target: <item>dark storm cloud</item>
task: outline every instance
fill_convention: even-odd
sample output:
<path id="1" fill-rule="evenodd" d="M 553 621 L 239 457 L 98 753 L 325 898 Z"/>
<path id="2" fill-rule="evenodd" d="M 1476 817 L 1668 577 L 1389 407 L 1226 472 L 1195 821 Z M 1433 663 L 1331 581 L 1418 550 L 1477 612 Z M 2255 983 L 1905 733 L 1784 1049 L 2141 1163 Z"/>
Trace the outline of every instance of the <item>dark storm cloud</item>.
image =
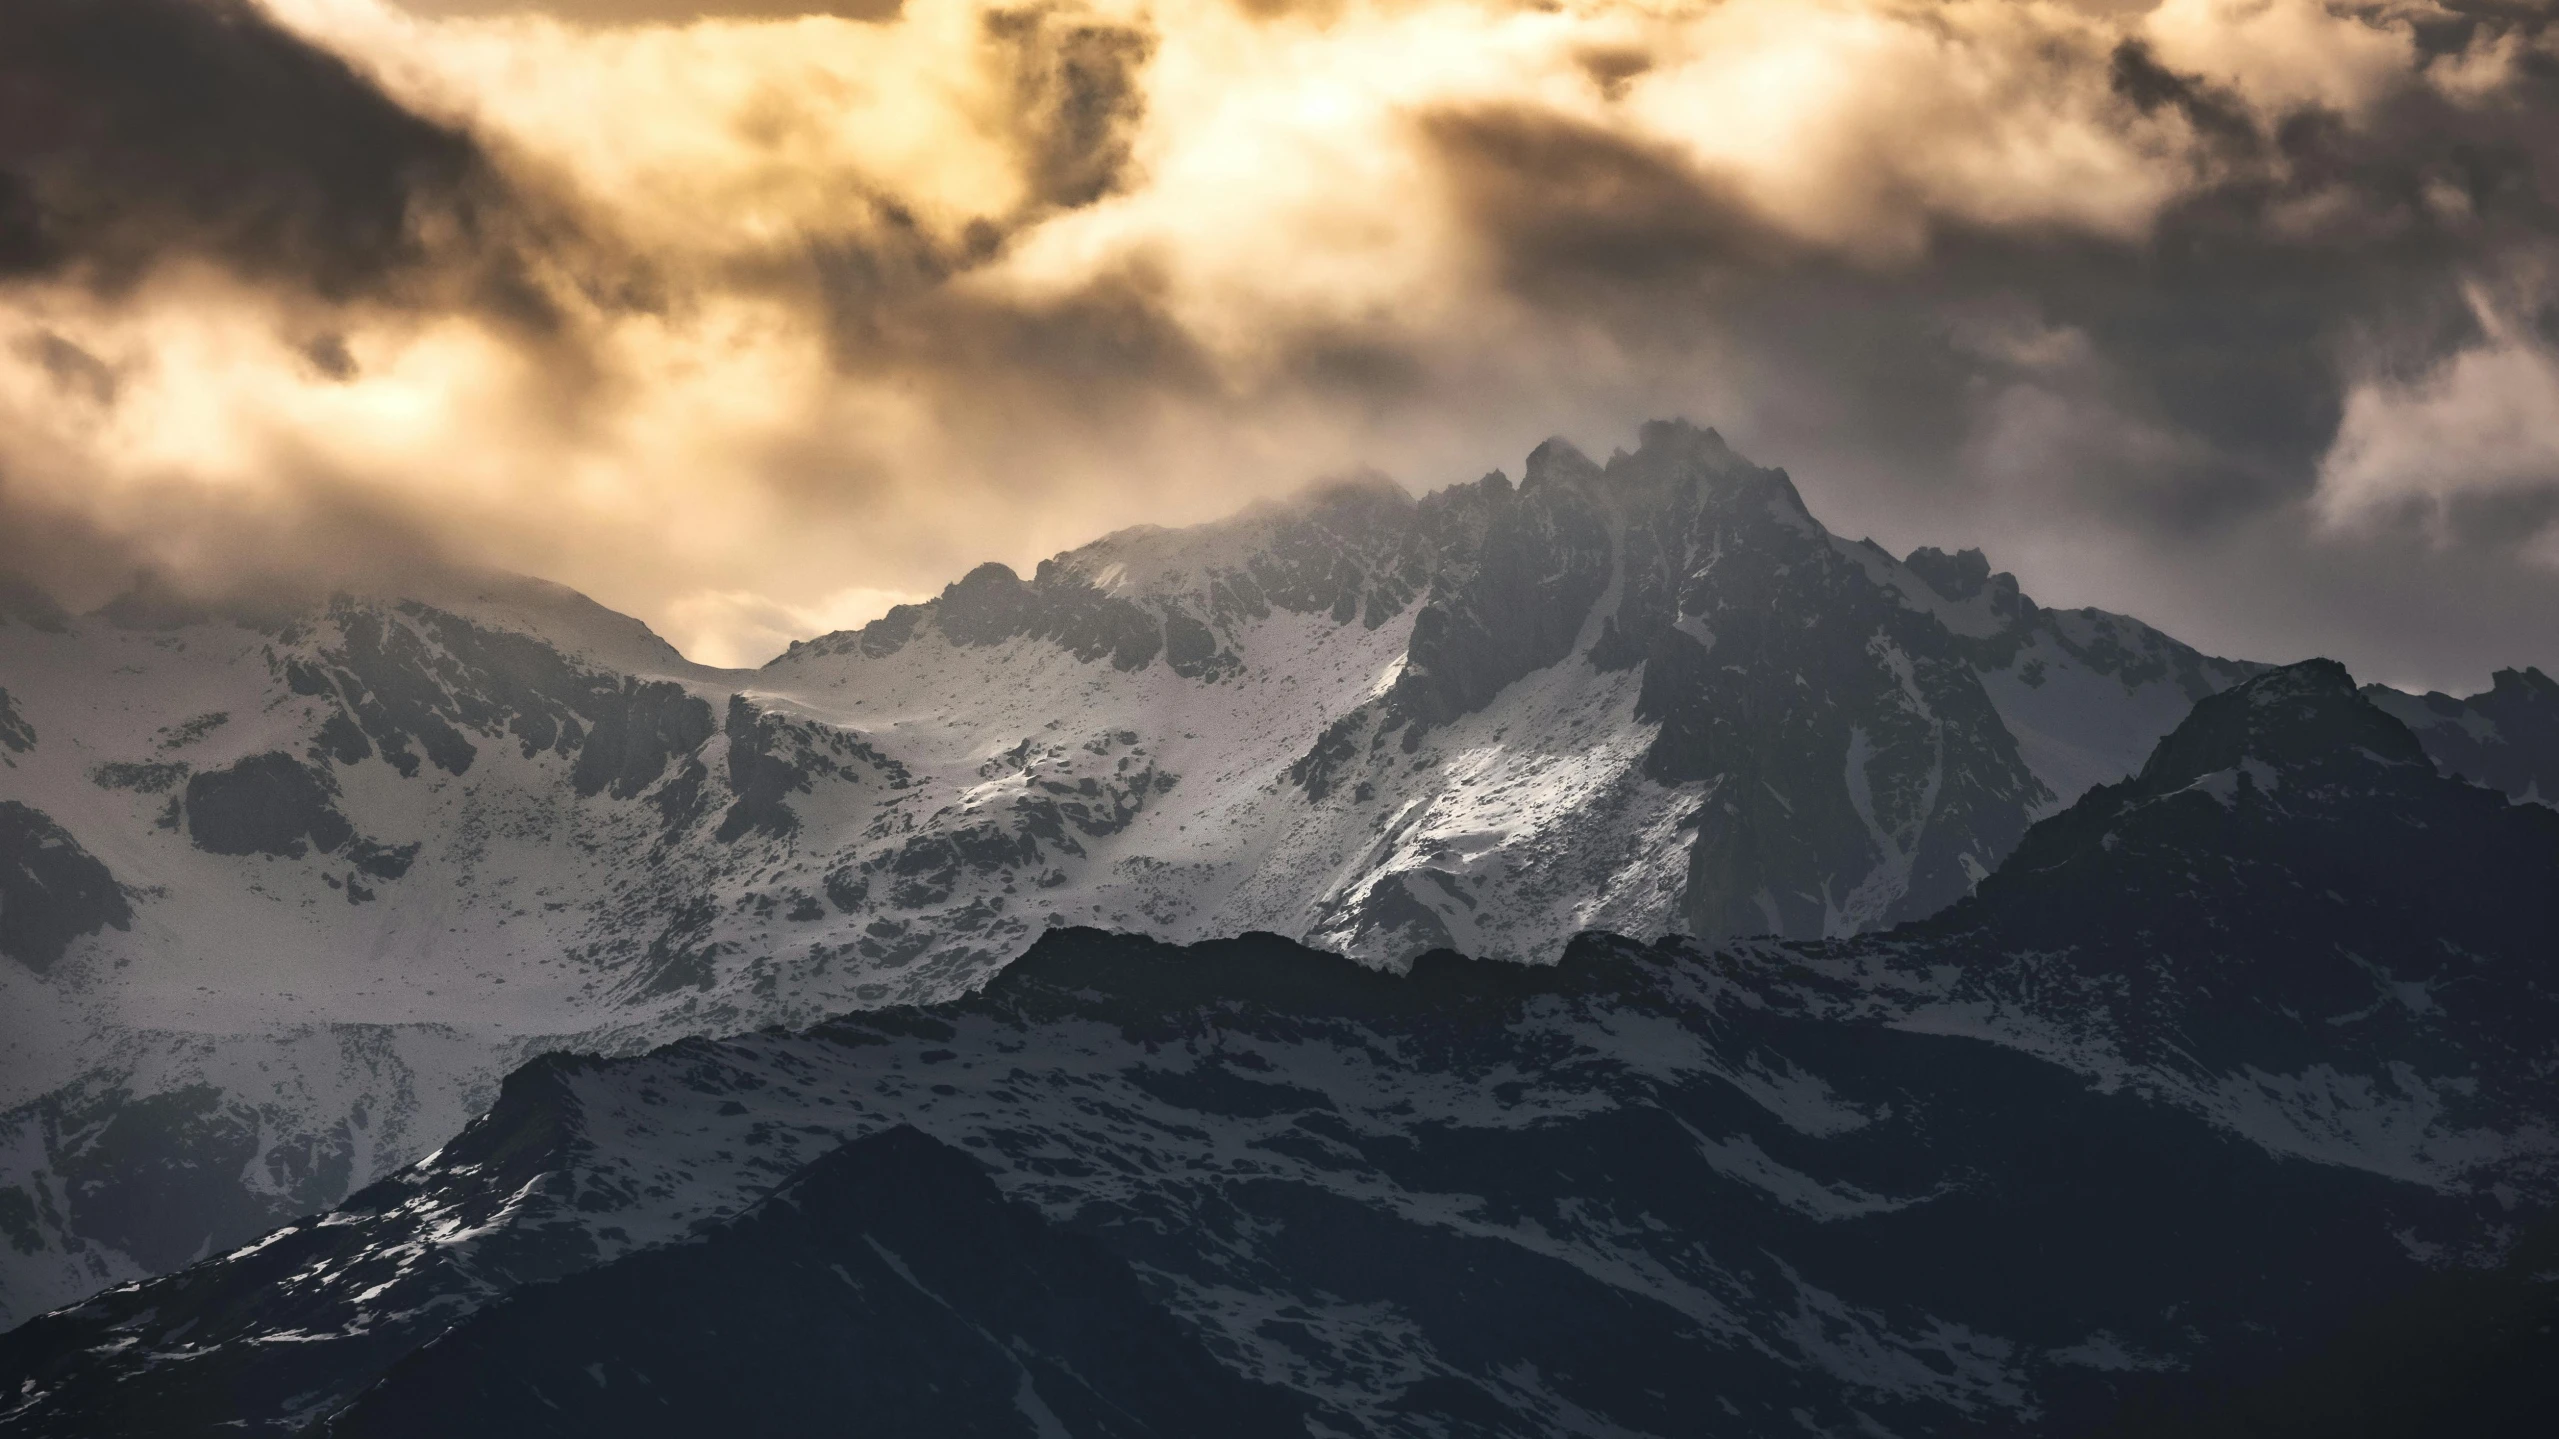
<path id="1" fill-rule="evenodd" d="M 2115 45 L 2097 77 L 2127 116 L 2182 118 L 2209 169 L 2133 235 L 1933 216 L 1923 255 L 1882 262 L 1782 230 L 1748 191 L 1624 131 L 1531 105 L 1445 107 L 1421 120 L 1451 195 L 1511 296 L 1545 313 L 1597 319 L 1637 354 L 1669 367 L 1706 348 L 1726 356 L 1763 413 L 1745 426 L 1776 459 L 1902 492 L 1871 511 L 1910 518 L 1938 499 L 1986 519 L 2005 504 L 2096 527 L 2222 604 L 2221 616 L 2182 616 L 2222 643 L 2346 651 L 2370 667 L 2469 672 L 2496 658 L 2559 659 L 2559 575 L 2522 551 L 2559 522 L 2559 465 L 2493 493 L 2416 496 L 2362 517 L 2386 534 L 2322 536 L 2314 502 L 2356 385 L 2418 382 L 2483 343 L 2482 295 L 2546 347 L 2559 327 L 2559 65 L 2532 48 L 2494 101 L 2466 106 L 2434 86 L 2403 86 L 2368 113 L 2349 118 L 2310 103 L 2270 114 L 2222 84 L 2170 68 L 2137 38 Z M 2516 10 L 2439 17 L 2421 33 L 2427 53 L 2461 55 L 2491 19 L 2513 25 Z M 2541 39 L 2546 9 L 2521 31 Z"/>
<path id="2" fill-rule="evenodd" d="M 2148 233 L 2120 238 L 1937 218 L 1924 260 L 1881 266 L 1777 231 L 1739 189 L 1694 170 L 1671 153 L 1584 121 L 1526 107 L 1441 111 L 1423 121 L 1457 200 L 1513 293 L 1549 311 L 1597 311 L 1639 346 L 1674 350 L 1716 333 L 1761 363 L 1795 370 L 1801 385 L 1839 391 L 1875 443 L 1923 469 L 1956 467 L 1973 426 L 1973 396 L 2015 384 L 2034 385 L 2068 408 L 2104 407 L 2113 421 L 2088 427 L 2092 439 L 2129 422 L 2175 443 L 2119 458 L 2081 452 L 2054 475 L 2118 517 L 2166 529 L 2199 529 L 2308 496 L 2339 423 L 2350 349 L 2404 374 L 2420 372 L 2482 337 L 2468 294 L 2481 280 L 2548 251 L 2559 230 L 2559 83 L 2541 66 L 2506 104 L 2474 113 L 2417 89 L 2358 126 L 2309 108 L 2261 125 L 2242 102 L 2127 41 L 2113 52 L 2105 82 L 2130 110 L 2178 110 L 2207 141 L 2226 173 L 2169 204 Z M 1981 342 L 1983 325 L 2004 314 L 2085 339 L 2085 351 L 2055 358 Z M 2555 314 L 2546 296 L 2531 311 L 2546 333 Z"/>
<path id="3" fill-rule="evenodd" d="M 1004 54 L 1014 93 L 1013 122 L 1036 204 L 1068 208 L 1088 205 L 1119 188 L 1129 156 L 1129 139 L 1146 106 L 1137 75 L 1153 51 L 1153 37 L 1131 26 L 1093 20 L 1052 5 L 989 12 L 984 23 L 989 40 Z"/>
<path id="4" fill-rule="evenodd" d="M 12 0 L 0 9 L 0 275 L 22 279 L 68 277 L 101 290 L 125 288 L 173 257 L 210 261 L 244 278 L 307 290 L 321 299 L 455 298 L 444 285 L 461 266 L 462 299 L 544 324 L 553 308 L 528 272 L 527 220 L 481 147 L 464 131 L 410 112 L 343 60 L 286 31 L 247 0 Z"/>

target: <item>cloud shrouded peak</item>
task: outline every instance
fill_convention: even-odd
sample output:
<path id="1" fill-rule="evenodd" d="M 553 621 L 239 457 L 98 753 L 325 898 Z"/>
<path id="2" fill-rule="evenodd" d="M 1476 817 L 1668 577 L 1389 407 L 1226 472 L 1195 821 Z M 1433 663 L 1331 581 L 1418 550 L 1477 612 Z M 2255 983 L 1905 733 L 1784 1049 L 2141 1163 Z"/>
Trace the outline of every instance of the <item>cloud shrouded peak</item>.
<path id="1" fill-rule="evenodd" d="M 1127 522 L 1201 520 L 1320 475 L 1375 465 L 1420 488 L 1478 472 L 1556 431 L 1602 440 L 1655 413 L 1711 418 L 1757 459 L 1791 467 L 1826 520 L 1894 543 L 1984 544 L 2042 594 L 2146 613 L 2207 647 L 2274 658 L 2331 651 L 2378 675 L 2460 682 L 2493 663 L 2559 660 L 2559 412 L 2553 412 L 2559 35 L 2545 6 L 2196 0 L 2140 5 L 1736 0 L 1698 5 L 910 0 L 876 9 L 337 0 L 29 0 L 0 18 L 1 471 L 15 563 L 62 587 L 147 562 L 207 586 L 238 582 L 238 567 L 446 558 L 544 573 L 644 615 L 706 659 L 742 661 L 998 558 L 1019 565 Z"/>

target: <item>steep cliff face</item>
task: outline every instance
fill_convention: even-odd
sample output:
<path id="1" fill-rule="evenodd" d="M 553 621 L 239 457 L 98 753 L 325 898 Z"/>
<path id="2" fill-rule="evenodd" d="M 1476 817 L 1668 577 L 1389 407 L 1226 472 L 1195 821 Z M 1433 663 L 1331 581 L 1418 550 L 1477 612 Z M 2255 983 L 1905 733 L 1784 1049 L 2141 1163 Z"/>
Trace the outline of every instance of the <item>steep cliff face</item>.
<path id="1" fill-rule="evenodd" d="M 131 907 L 111 872 L 48 816 L 19 802 L 0 800 L 0 954 L 40 974 L 48 970 L 75 940 L 110 929 L 129 930 L 132 919 Z"/>
<path id="2" fill-rule="evenodd" d="M 1782 472 L 1752 466 L 1707 429 L 1660 423 L 1603 462 L 1551 441 L 1523 469 L 1415 498 L 1383 479 L 1351 479 L 1193 530 L 1133 529 L 1017 572 L 990 564 L 860 630 L 811 640 L 755 673 L 696 668 L 635 624 L 563 591 L 519 581 L 442 582 L 430 593 L 219 615 L 151 587 L 78 620 L 15 602 L 0 630 L 0 800 L 36 811 L 91 863 L 25 947 L 46 969 L 0 964 L 0 999 L 30 1019 L 0 1041 L 0 1192 L 24 1196 L 26 1246 L 0 1248 L 0 1314 L 25 1314 L 207 1240 L 174 1211 L 166 1235 L 136 1238 L 150 1205 L 101 1228 L 69 1175 L 88 1133 L 44 1117 L 188 1095 L 164 1168 L 257 1222 L 337 1197 L 319 1175 L 364 1182 L 485 1101 L 497 1075 L 540 1045 L 614 1050 L 964 992 L 1056 924 L 1100 924 L 1183 942 L 1260 929 L 1389 967 L 1440 946 L 1513 961 L 1548 961 L 1578 933 L 1845 936 L 1943 908 L 1999 863 L 2034 819 L 2131 770 L 2196 699 L 2247 675 L 2120 616 L 2043 611 L 1977 554 L 1892 556 L 1823 531 Z M 332 1155 L 325 1164 L 238 1163 L 222 1132 L 262 1155 Z"/>

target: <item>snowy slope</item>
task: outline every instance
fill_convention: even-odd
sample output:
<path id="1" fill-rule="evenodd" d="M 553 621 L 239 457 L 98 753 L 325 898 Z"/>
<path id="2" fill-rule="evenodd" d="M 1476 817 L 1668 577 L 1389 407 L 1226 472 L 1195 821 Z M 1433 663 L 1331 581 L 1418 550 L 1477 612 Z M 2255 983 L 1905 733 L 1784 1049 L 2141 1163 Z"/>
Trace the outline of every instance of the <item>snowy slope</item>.
<path id="1" fill-rule="evenodd" d="M 267 612 L 208 613 L 149 590 L 75 620 L 19 596 L 0 625 L 0 806 L 0 929 L 0 1236 L 0 1319 L 20 1317 L 332 1203 L 486 1102 L 498 1073 L 545 1047 L 609 1052 L 965 992 L 1055 924 L 1098 924 L 1182 942 L 1263 929 L 1388 966 L 1438 946 L 1498 959 L 1551 960 L 1575 933 L 1845 936 L 1943 909 L 1998 865 L 2035 819 L 2132 768 L 2191 703 L 2247 675 L 2120 616 L 2041 610 L 1975 553 L 1892 555 L 1827 534 L 1781 472 L 1749 465 L 1710 431 L 1663 423 L 1603 464 L 1549 441 L 1515 483 L 1497 474 L 1416 500 L 1383 480 L 1335 485 L 1193 530 L 1127 530 L 1017 575 L 992 565 L 861 630 L 808 641 L 757 673 L 693 667 L 638 624 L 551 585 L 480 575 Z"/>

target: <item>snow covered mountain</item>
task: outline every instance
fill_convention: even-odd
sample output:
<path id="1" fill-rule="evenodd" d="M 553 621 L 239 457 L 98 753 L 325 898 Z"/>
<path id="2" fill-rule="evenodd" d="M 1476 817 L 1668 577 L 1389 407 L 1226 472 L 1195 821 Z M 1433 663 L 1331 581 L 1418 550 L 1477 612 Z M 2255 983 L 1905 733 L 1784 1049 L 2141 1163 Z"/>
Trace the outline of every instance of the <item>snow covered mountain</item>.
<path id="1" fill-rule="evenodd" d="M 2318 1349 L 2345 1318 L 2458 1262 L 2491 1261 L 2521 1221 L 2559 1201 L 2558 814 L 2439 773 L 2411 734 L 2324 661 L 2265 673 L 2199 705 L 2136 772 L 2032 827 L 2006 867 L 1943 916 L 1877 936 L 1715 944 L 1585 936 L 1551 966 L 1427 956 L 1398 976 L 1260 935 L 1184 948 L 1091 930 L 1056 931 L 973 996 L 612 1060 L 549 1055 L 511 1074 L 495 1107 L 435 1156 L 242 1251 L 35 1321 L 0 1339 L 0 1421 L 25 1434 L 250 1432 L 361 1432 L 455 1367 L 437 1351 L 516 1335 L 498 1382 L 576 1388 L 580 1409 L 605 1405 L 652 1338 L 615 1327 L 648 1301 L 633 1269 L 680 1271 L 757 1219 L 759 1201 L 875 1164 L 838 1147 L 910 1127 L 983 1165 L 1004 1192 L 1119 1257 L 1155 1305 L 1239 1381 L 1279 1387 L 1331 1434 L 2070 1434 L 2207 1372 L 2256 1375 Z M 1025 1365 L 1053 1358 L 1032 1317 L 971 1306 L 987 1333 L 1020 1332 Z M 448 1383 L 435 1398 L 474 1427 L 541 1413 L 520 1402 L 473 1406 Z M 1119 1433 L 1069 1419 L 1049 1428 L 1026 1406 L 983 1433 Z M 794 1263 L 819 1275 L 838 1234 L 794 1240 Z M 1022 1382 L 1050 1413 L 1072 1389 L 1047 1370 Z M 798 1306 L 810 1279 L 776 1280 L 776 1305 Z M 775 1316 L 719 1310 L 750 1337 Z M 880 1290 L 879 1265 L 856 1265 L 845 1284 Z M 724 1357 L 711 1338 L 677 1378 Z"/>
<path id="2" fill-rule="evenodd" d="M 2462 700 L 2437 691 L 2414 697 L 2382 686 L 2367 687 L 2366 695 L 2413 731 L 2440 768 L 2501 791 L 2518 800 L 2559 805 L 2559 683 L 2536 668 L 2497 671 L 2489 690 Z"/>
<path id="3" fill-rule="evenodd" d="M 211 614 L 148 587 L 76 620 L 19 589 L 0 596 L 0 994 L 16 1021 L 0 1039 L 0 1320 L 179 1264 L 334 1201 L 457 1129 L 512 1064 L 547 1047 L 614 1051 L 964 992 L 1054 924 L 1099 924 L 1182 942 L 1261 929 L 1380 964 L 1444 946 L 1487 957 L 1548 960 L 1576 933 L 1845 936 L 1942 910 L 1998 865 L 2034 820 L 2133 768 L 2194 701 L 2249 674 L 2117 615 L 2043 610 L 1975 553 L 1891 555 L 1825 532 L 1784 475 L 1737 458 L 1712 431 L 1664 422 L 1603 464 L 1549 441 L 1515 484 L 1498 474 L 1416 500 L 1385 481 L 1345 482 L 1195 530 L 1130 530 L 1043 563 L 1028 580 L 994 564 L 863 629 L 806 642 L 756 673 L 693 667 L 640 626 L 564 591 L 519 580 L 450 579 L 405 595 Z"/>

